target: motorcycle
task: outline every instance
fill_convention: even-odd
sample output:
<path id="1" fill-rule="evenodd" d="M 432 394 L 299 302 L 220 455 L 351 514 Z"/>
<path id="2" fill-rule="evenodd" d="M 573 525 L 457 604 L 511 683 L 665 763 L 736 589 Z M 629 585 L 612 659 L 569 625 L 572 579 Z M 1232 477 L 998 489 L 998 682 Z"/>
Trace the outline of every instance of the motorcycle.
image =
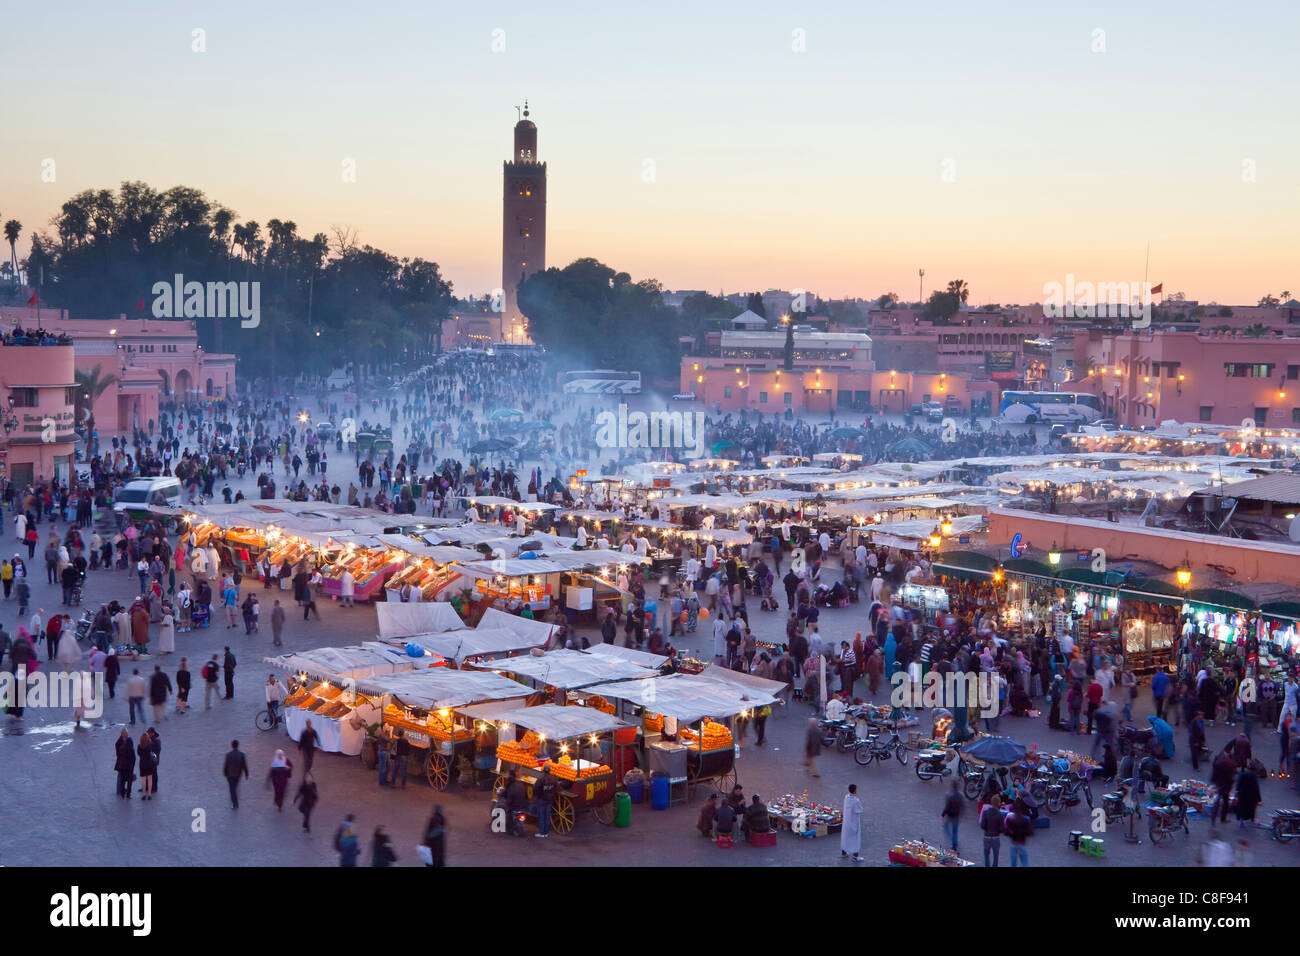
<path id="1" fill-rule="evenodd" d="M 944 750 L 925 750 L 918 753 L 915 771 L 919 779 L 926 780 L 950 775 L 954 770 L 947 765 L 952 759 L 951 753 Z"/>
<path id="2" fill-rule="evenodd" d="M 1279 842 L 1286 842 L 1300 836 L 1300 809 L 1276 809 L 1272 811 L 1272 837 Z"/>
<path id="3" fill-rule="evenodd" d="M 1046 788 L 1046 805 L 1049 813 L 1058 813 L 1066 806 L 1076 806 L 1081 802 L 1080 791 L 1086 800 L 1089 810 L 1093 808 L 1094 803 L 1090 786 L 1082 776 L 1072 771 L 1067 771 L 1059 780 Z"/>
<path id="4" fill-rule="evenodd" d="M 1149 835 L 1153 843 L 1157 843 L 1176 830 L 1181 828 L 1186 834 L 1191 835 L 1187 822 L 1187 808 L 1182 798 L 1183 790 L 1169 790 L 1170 804 L 1162 806 L 1150 806 L 1147 811 L 1149 816 Z"/>
<path id="5" fill-rule="evenodd" d="M 1136 810 L 1129 801 L 1131 790 L 1135 783 L 1134 778 L 1120 782 L 1118 790 L 1102 794 L 1102 807 L 1105 817 L 1105 821 L 1108 826 L 1128 819 Z"/>
<path id="6" fill-rule="evenodd" d="M 1155 733 L 1153 728 L 1139 728 L 1126 724 L 1119 727 L 1118 736 L 1119 752 L 1120 756 L 1143 754 L 1149 752 Z"/>
<path id="7" fill-rule="evenodd" d="M 860 765 L 865 766 L 869 765 L 873 760 L 886 761 L 891 754 L 902 764 L 906 765 L 909 759 L 907 747 L 895 732 L 890 734 L 888 738 L 882 740 L 880 734 L 858 744 L 854 752 L 855 761 Z"/>

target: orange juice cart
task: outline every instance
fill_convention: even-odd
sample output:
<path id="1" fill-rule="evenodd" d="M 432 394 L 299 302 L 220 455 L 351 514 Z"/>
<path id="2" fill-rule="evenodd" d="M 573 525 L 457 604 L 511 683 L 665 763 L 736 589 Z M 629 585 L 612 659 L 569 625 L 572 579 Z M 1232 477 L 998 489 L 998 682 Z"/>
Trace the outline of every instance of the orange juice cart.
<path id="1" fill-rule="evenodd" d="M 520 707 L 530 688 L 492 673 L 456 670 L 445 667 L 434 667 L 423 670 L 381 676 L 356 682 L 359 692 L 382 699 L 383 723 L 403 732 L 412 745 L 411 760 L 437 790 L 445 789 L 452 778 L 458 756 L 473 758 L 478 737 L 470 720 L 461 719 L 459 726 L 453 710 L 466 705 L 488 701 L 517 700 Z"/>
<path id="2" fill-rule="evenodd" d="M 614 821 L 613 799 L 618 788 L 613 769 L 602 762 L 601 738 L 621 730 L 630 729 L 631 725 L 593 707 L 542 704 L 510 710 L 462 708 L 461 713 L 479 714 L 479 720 L 495 724 L 498 740 L 496 789 L 504 787 L 512 770 L 525 782 L 531 800 L 532 787 L 545 767 L 558 779 L 560 790 L 551 809 L 551 827 L 561 835 L 571 832 L 581 811 L 590 809 L 596 821 L 607 826 Z"/>

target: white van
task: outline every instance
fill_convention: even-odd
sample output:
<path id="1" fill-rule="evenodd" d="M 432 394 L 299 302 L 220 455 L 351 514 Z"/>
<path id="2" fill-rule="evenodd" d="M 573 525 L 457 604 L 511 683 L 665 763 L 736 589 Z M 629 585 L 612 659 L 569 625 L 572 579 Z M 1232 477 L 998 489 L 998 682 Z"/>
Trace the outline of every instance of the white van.
<path id="1" fill-rule="evenodd" d="M 114 497 L 113 509 L 116 514 L 134 518 L 149 515 L 151 506 L 180 507 L 182 500 L 182 489 L 179 479 L 175 477 L 162 476 L 153 478 L 139 479 L 127 483 Z"/>

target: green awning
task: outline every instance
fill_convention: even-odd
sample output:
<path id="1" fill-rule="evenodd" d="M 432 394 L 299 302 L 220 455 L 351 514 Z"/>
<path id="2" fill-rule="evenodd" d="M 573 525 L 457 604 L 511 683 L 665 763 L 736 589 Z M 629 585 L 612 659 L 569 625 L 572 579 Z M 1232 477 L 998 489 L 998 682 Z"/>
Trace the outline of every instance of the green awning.
<path id="1" fill-rule="evenodd" d="M 1065 582 L 1080 584 L 1101 590 L 1112 591 L 1116 590 L 1116 584 L 1108 582 L 1108 577 L 1113 581 L 1113 576 L 1103 572 L 1097 572 L 1087 568 L 1067 568 L 1058 572 L 1057 577 Z"/>
<path id="2" fill-rule="evenodd" d="M 1055 578 L 1055 569 L 1050 565 L 1031 558 L 1016 558 L 1005 561 L 1003 565 L 1006 571 L 1037 576 L 1047 578 Z"/>
<path id="3" fill-rule="evenodd" d="M 1118 591 L 1118 595 L 1121 600 L 1143 601 L 1145 602 L 1175 606 L 1181 606 L 1183 602 L 1182 597 L 1152 592 L 1137 590 L 1131 587 L 1121 587 Z"/>
<path id="4" fill-rule="evenodd" d="M 938 563 L 932 563 L 932 570 L 936 573 L 944 576 L 972 580 L 985 580 L 991 578 L 993 572 L 989 571 Z"/>
<path id="5" fill-rule="evenodd" d="M 1260 605 L 1259 609 L 1263 615 L 1295 621 L 1300 621 L 1300 602 L 1290 601 L 1275 601 Z"/>
<path id="6" fill-rule="evenodd" d="M 1227 590 L 1215 588 L 1202 588 L 1189 591 L 1186 597 L 1187 603 L 1213 606 L 1225 610 L 1232 611 L 1253 610 L 1256 606 L 1255 602 L 1251 599 Z"/>

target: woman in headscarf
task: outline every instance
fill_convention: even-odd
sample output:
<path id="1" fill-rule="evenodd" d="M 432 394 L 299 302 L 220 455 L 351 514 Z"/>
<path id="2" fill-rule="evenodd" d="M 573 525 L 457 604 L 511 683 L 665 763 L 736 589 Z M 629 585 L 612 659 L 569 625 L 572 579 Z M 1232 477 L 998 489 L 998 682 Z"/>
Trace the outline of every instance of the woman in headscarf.
<path id="1" fill-rule="evenodd" d="M 276 749 L 270 765 L 268 778 L 273 790 L 274 800 L 277 810 L 281 812 L 283 802 L 292 773 L 292 764 L 287 758 L 283 749 Z"/>
<path id="2" fill-rule="evenodd" d="M 687 619 L 686 629 L 688 633 L 695 633 L 697 628 L 700 609 L 699 601 L 692 584 L 689 597 L 686 603 Z"/>
<path id="3" fill-rule="evenodd" d="M 83 653 L 78 645 L 75 632 L 71 627 L 69 619 L 61 633 L 56 652 L 56 661 L 62 665 L 65 672 L 83 664 L 84 660 Z"/>
<path id="4" fill-rule="evenodd" d="M 441 805 L 437 805 L 426 827 L 422 845 L 428 849 L 429 856 L 425 866 L 436 867 L 445 866 L 445 819 L 443 815 Z"/>

